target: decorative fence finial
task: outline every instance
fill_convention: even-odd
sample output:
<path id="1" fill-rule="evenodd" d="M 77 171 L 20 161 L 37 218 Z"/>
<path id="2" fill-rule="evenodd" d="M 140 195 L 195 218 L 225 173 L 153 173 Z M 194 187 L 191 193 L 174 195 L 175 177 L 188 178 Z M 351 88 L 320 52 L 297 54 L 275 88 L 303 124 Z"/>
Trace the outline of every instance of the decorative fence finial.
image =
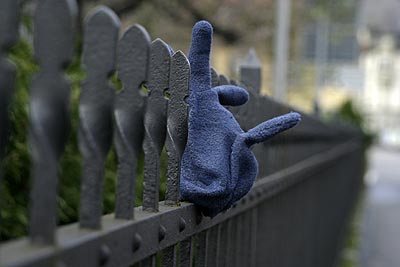
<path id="1" fill-rule="evenodd" d="M 44 0 L 38 2 L 36 9 L 34 33 L 34 46 L 35 56 L 41 68 L 40 72 L 33 80 L 30 91 L 30 130 L 29 139 L 32 152 L 33 170 L 32 168 L 33 181 L 31 194 L 30 225 L 30 234 L 33 242 L 48 244 L 54 242 L 54 233 L 57 222 L 57 209 L 58 161 L 63 152 L 68 135 L 70 122 L 69 117 L 69 104 L 70 84 L 64 75 L 64 71 L 72 57 L 74 45 L 74 25 L 77 12 L 75 0 Z"/>
<path id="2" fill-rule="evenodd" d="M 170 99 L 168 102 L 167 137 L 165 146 L 168 156 L 167 178 L 165 202 L 170 205 L 176 204 L 179 202 L 180 172 L 180 161 L 186 145 L 187 137 L 187 130 L 188 124 L 187 120 L 188 106 L 185 101 L 189 94 L 189 83 L 190 69 L 188 60 L 182 52 L 178 51 L 173 56 L 171 60 L 170 71 Z"/>
<path id="3" fill-rule="evenodd" d="M 82 90 L 80 98 L 79 107 L 80 126 L 79 129 L 79 145 L 83 158 L 83 169 L 81 187 L 80 210 L 80 226 L 86 228 L 99 228 L 102 212 L 104 169 L 105 161 L 112 142 L 113 127 L 112 126 L 112 116 L 114 89 L 110 84 L 108 79 L 115 69 L 116 54 L 116 50 L 120 25 L 119 19 L 112 10 L 104 6 L 100 6 L 91 12 L 86 19 L 84 27 L 84 33 L 83 54 L 82 59 L 84 68 L 87 72 L 87 78 L 82 84 Z"/>
<path id="4" fill-rule="evenodd" d="M 242 83 L 248 88 L 253 91 L 257 93 L 260 93 L 261 87 L 261 63 L 256 54 L 255 49 L 251 48 L 248 53 L 246 57 L 240 65 L 240 77 L 241 83 Z"/>
<path id="5" fill-rule="evenodd" d="M 158 211 L 160 176 L 160 158 L 166 136 L 166 127 L 167 119 L 166 115 L 167 107 L 167 100 L 165 95 L 169 87 L 169 80 L 171 52 L 170 47 L 160 39 L 156 39 L 150 46 L 150 61 L 148 86 L 150 90 L 144 119 L 145 135 L 143 145 L 145 156 L 144 175 L 143 198 L 143 209 L 150 211 Z"/>
<path id="6" fill-rule="evenodd" d="M 136 167 L 139 154 L 142 149 L 142 144 L 144 131 L 143 126 L 143 119 L 145 108 L 146 98 L 140 91 L 142 85 L 147 79 L 147 72 L 149 63 L 150 37 L 145 29 L 139 25 L 134 25 L 125 32 L 119 42 L 118 49 L 118 75 L 123 85 L 123 89 L 117 94 L 115 99 L 114 116 L 116 125 L 114 138 L 118 156 L 118 177 L 115 216 L 122 219 L 132 219 L 134 215 L 134 211 Z"/>

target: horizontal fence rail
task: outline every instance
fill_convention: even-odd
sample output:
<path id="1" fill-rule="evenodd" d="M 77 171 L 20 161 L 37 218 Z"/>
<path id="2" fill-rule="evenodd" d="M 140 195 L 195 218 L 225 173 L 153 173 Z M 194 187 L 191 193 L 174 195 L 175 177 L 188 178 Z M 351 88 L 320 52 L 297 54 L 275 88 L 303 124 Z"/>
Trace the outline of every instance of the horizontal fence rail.
<path id="1" fill-rule="evenodd" d="M 180 160 L 186 145 L 190 67 L 186 56 L 180 51 L 175 52 L 161 39 L 152 40 L 146 30 L 140 25 L 130 26 L 119 36 L 121 22 L 111 9 L 103 6 L 93 9 L 87 16 L 83 26 L 82 65 L 86 75 L 80 86 L 78 141 L 82 159 L 82 166 L 79 222 L 57 228 L 58 162 L 63 153 L 70 128 L 69 108 L 70 84 L 64 73 L 74 53 L 77 7 L 74 0 L 38 0 L 34 18 L 34 51 L 40 70 L 31 83 L 29 100 L 30 118 L 29 140 L 32 162 L 32 182 L 29 223 L 29 236 L 0 244 L 0 266 L 131 266 L 135 264 L 142 266 L 331 266 L 335 261 L 349 214 L 361 187 L 364 167 L 361 134 L 352 128 L 342 125 L 325 123 L 316 117 L 302 113 L 302 122 L 298 127 L 253 148 L 259 163 L 259 176 L 251 191 L 230 209 L 211 219 L 202 215 L 192 203 L 179 202 Z M 228 107 L 245 131 L 264 121 L 294 109 L 260 94 L 261 66 L 254 51 L 250 50 L 247 58 L 240 67 L 240 81 L 232 80 L 212 69 L 212 85 L 239 84 L 248 90 L 251 101 L 240 107 Z M 4 155 L 8 136 L 8 107 L 12 97 L 15 68 L 7 58 L 9 49 L 17 41 L 19 5 L 13 0 L 2 0 L 0 4 L 0 106 L 0 157 Z M 105 172 L 105 161 L 114 142 L 118 160 L 116 200 L 115 213 L 102 216 L 103 183 Z M 144 151 L 143 207 L 134 207 L 137 167 L 141 151 Z M 165 201 L 159 201 L 161 159 L 164 148 L 167 156 Z M 115 72 L 122 87 L 118 92 L 109 79 Z"/>

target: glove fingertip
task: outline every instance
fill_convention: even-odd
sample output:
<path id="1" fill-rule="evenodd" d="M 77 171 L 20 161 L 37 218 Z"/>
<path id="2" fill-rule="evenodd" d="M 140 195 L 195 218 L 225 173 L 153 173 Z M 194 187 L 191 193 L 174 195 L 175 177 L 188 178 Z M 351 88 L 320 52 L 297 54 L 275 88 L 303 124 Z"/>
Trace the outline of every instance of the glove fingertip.
<path id="1" fill-rule="evenodd" d="M 251 129 L 247 132 L 243 134 L 246 140 L 246 143 L 250 146 L 257 143 L 264 141 L 276 135 L 297 125 L 301 120 L 301 115 L 296 112 L 290 112 L 290 113 L 271 119 L 262 123 Z"/>

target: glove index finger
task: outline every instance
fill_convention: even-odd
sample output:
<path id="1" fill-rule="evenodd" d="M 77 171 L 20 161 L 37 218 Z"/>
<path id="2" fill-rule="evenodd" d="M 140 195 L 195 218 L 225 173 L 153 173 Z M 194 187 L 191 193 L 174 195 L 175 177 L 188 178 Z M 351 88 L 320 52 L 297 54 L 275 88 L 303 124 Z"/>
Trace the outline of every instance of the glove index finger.
<path id="1" fill-rule="evenodd" d="M 206 21 L 198 21 L 194 26 L 192 32 L 192 39 L 189 54 L 189 59 L 191 71 L 190 80 L 190 86 L 191 90 L 198 92 L 209 90 L 211 86 L 210 53 L 211 52 L 212 36 L 213 30 L 211 24 Z"/>

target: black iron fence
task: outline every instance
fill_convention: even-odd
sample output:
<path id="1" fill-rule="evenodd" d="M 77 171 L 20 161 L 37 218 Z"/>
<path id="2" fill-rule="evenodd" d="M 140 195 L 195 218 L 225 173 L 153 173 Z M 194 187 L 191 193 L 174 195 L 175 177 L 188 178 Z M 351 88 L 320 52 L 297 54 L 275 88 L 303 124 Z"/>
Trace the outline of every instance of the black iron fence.
<path id="1" fill-rule="evenodd" d="M 138 25 L 130 26 L 119 39 L 120 20 L 109 8 L 101 7 L 92 10 L 85 20 L 82 63 L 87 73 L 86 80 L 82 83 L 79 110 L 79 144 L 83 160 L 79 222 L 57 228 L 56 204 L 58 177 L 58 161 L 63 152 L 69 129 L 69 100 L 70 84 L 63 74 L 74 52 L 74 23 L 77 10 L 73 0 L 39 0 L 34 21 L 34 51 L 41 69 L 32 82 L 30 90 L 30 125 L 29 140 L 32 153 L 32 182 L 28 237 L 0 244 L 0 266 L 130 266 L 136 264 L 147 266 L 331 266 L 335 264 L 349 213 L 360 190 L 364 167 L 361 137 L 357 131 L 340 125 L 327 124 L 310 115 L 304 114 L 301 124 L 294 129 L 254 148 L 259 164 L 259 177 L 251 191 L 231 209 L 211 219 L 200 214 L 192 203 L 179 202 L 179 166 L 187 136 L 187 107 L 186 100 L 189 90 L 189 64 L 184 54 L 179 51 L 171 55 L 167 44 L 159 39 L 152 41 L 145 29 Z M 249 92 L 251 100 L 242 107 L 230 109 L 245 130 L 265 120 L 290 111 L 290 107 L 259 95 L 260 68 L 250 56 L 249 61 L 242 65 L 240 81 L 233 81 L 213 70 L 213 85 L 241 83 Z M 19 4 L 14 0 L 1 0 L 0 5 L 0 114 L 1 132 L 0 153 L 4 153 L 7 137 L 7 107 L 12 96 L 15 71 L 11 62 L 7 61 L 7 52 L 17 38 Z M 102 216 L 102 192 L 105 160 L 113 141 L 118 155 L 117 191 L 115 213 Z M 139 153 L 143 149 L 145 157 L 144 163 L 143 206 L 134 208 L 135 176 Z M 159 202 L 160 169 L 160 157 L 164 147 L 168 156 L 166 200 Z M 109 76 L 116 70 L 124 88 L 117 94 L 109 81 Z M 150 94 L 143 93 L 140 89 L 145 85 Z"/>

